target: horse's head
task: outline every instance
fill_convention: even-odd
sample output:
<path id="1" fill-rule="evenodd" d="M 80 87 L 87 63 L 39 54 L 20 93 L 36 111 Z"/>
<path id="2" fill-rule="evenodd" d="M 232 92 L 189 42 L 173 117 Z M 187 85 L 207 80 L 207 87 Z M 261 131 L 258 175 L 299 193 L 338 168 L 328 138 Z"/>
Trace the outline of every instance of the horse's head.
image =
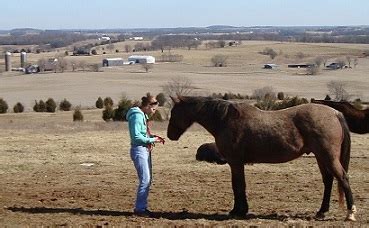
<path id="1" fill-rule="evenodd" d="M 170 97 L 173 101 L 174 105 L 171 111 L 171 115 L 167 131 L 167 135 L 170 140 L 178 140 L 183 133 L 192 125 L 194 121 L 190 119 L 188 103 L 187 105 L 183 98 L 181 97 L 176 98 Z"/>

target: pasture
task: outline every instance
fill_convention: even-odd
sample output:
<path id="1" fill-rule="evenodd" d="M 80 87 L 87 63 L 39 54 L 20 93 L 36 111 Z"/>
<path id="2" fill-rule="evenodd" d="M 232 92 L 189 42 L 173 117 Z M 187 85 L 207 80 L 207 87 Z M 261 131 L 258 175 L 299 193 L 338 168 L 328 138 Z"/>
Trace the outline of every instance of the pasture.
<path id="1" fill-rule="evenodd" d="M 162 86 L 174 77 L 183 76 L 193 81 L 194 93 L 202 95 L 229 92 L 251 95 L 254 90 L 271 85 L 276 92 L 283 92 L 289 96 L 323 99 L 328 92 L 326 84 L 332 80 L 345 82 L 347 91 L 355 97 L 359 97 L 364 101 L 369 101 L 369 58 L 358 58 L 359 63 L 355 68 L 332 71 L 322 70 L 319 75 L 308 76 L 287 68 L 285 64 L 304 62 L 319 55 L 329 55 L 331 61 L 346 55 L 360 56 L 361 50 L 368 49 L 368 45 L 340 44 L 310 44 L 267 42 L 244 42 L 241 46 L 207 50 L 203 46 L 196 50 L 173 49 L 170 53 L 184 55 L 182 63 L 157 63 L 148 74 L 138 65 L 115 68 L 103 68 L 102 72 L 72 72 L 23 75 L 13 72 L 0 73 L 0 96 L 9 103 L 10 110 L 18 100 L 25 105 L 26 113 L 9 113 L 0 115 L 0 223 L 4 226 L 99 226 L 103 227 L 125 225 L 162 226 L 268 226 L 286 225 L 303 226 L 350 226 L 343 222 L 346 211 L 338 207 L 336 185 L 333 189 L 330 212 L 324 221 L 315 221 L 314 216 L 321 204 L 323 185 L 315 158 L 309 155 L 287 163 L 279 164 L 254 164 L 245 167 L 247 193 L 251 214 L 247 220 L 228 219 L 227 215 L 233 205 L 233 197 L 229 167 L 195 161 L 196 150 L 201 144 L 214 141 L 211 135 L 198 125 L 194 125 L 176 142 L 167 140 L 166 145 L 156 145 L 153 154 L 153 182 L 149 199 L 150 208 L 154 213 L 154 218 L 140 218 L 132 215 L 136 186 L 136 174 L 128 153 L 130 141 L 126 122 L 104 122 L 101 117 L 101 110 L 92 109 L 98 96 L 110 96 L 117 102 L 123 93 L 132 99 L 138 99 L 147 92 L 156 94 L 162 91 Z M 369 224 L 369 135 L 352 134 L 351 162 L 349 168 L 350 183 L 357 208 L 357 226 Z M 51 97 L 58 101 L 67 98 L 74 105 L 82 105 L 85 122 L 72 123 L 72 112 L 36 113 L 31 111 L 35 99 L 46 99 Z M 99 63 L 103 57 L 127 57 L 130 53 L 114 53 L 105 55 L 79 57 L 71 56 L 65 57 L 83 59 L 89 63 Z M 211 66 L 210 58 L 216 54 L 223 54 L 229 56 L 227 67 L 217 68 Z M 274 60 L 259 54 L 267 46 L 284 53 Z M 168 121 L 153 123 L 153 132 L 165 137 Z M 30 54 L 29 61 L 35 61 L 41 57 L 52 57 L 57 53 Z M 263 63 L 275 63 L 281 66 L 276 70 L 262 70 Z M 302 60 L 291 57 L 302 51 L 307 56 Z M 140 54 L 160 55 L 159 51 Z"/>

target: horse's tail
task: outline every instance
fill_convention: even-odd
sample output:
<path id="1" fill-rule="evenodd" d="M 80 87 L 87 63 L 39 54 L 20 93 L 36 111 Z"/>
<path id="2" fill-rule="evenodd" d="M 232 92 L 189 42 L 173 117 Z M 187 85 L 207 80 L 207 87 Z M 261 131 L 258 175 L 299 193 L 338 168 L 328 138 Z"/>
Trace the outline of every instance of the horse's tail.
<path id="1" fill-rule="evenodd" d="M 343 140 L 341 146 L 341 152 L 340 161 L 346 173 L 348 172 L 350 158 L 351 144 L 350 132 L 348 126 L 344 117 L 342 113 L 338 112 L 337 116 L 339 120 L 342 127 L 343 135 Z M 344 193 L 342 185 L 338 183 L 339 203 L 342 208 L 344 204 L 343 199 L 344 201 Z"/>

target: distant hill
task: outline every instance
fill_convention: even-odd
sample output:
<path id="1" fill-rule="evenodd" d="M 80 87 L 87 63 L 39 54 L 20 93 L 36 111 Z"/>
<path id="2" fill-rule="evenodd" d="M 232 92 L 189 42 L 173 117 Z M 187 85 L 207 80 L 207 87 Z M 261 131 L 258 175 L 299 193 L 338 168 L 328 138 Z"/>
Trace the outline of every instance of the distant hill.
<path id="1" fill-rule="evenodd" d="M 205 27 L 208 29 L 215 30 L 219 30 L 232 29 L 236 29 L 240 27 L 231 26 L 227 25 L 211 25 L 213 26 L 209 26 Z"/>
<path id="2" fill-rule="evenodd" d="M 30 28 L 15 28 L 17 29 L 13 29 L 8 32 L 12 35 L 20 35 L 35 34 L 39 34 L 44 31 L 43 30 Z"/>

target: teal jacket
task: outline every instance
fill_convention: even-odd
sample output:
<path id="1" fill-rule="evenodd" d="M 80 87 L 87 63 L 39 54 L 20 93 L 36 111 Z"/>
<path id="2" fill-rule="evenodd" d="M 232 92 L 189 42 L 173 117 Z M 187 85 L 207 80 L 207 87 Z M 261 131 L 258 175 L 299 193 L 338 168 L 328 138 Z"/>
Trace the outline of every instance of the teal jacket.
<path id="1" fill-rule="evenodd" d="M 146 114 L 144 114 L 139 107 L 134 107 L 130 109 L 129 110 L 126 115 L 126 119 L 128 120 L 130 137 L 131 141 L 131 145 L 136 146 L 147 146 L 147 145 L 155 142 L 155 140 L 153 136 L 151 136 L 147 135 L 147 119 L 148 119 Z"/>

